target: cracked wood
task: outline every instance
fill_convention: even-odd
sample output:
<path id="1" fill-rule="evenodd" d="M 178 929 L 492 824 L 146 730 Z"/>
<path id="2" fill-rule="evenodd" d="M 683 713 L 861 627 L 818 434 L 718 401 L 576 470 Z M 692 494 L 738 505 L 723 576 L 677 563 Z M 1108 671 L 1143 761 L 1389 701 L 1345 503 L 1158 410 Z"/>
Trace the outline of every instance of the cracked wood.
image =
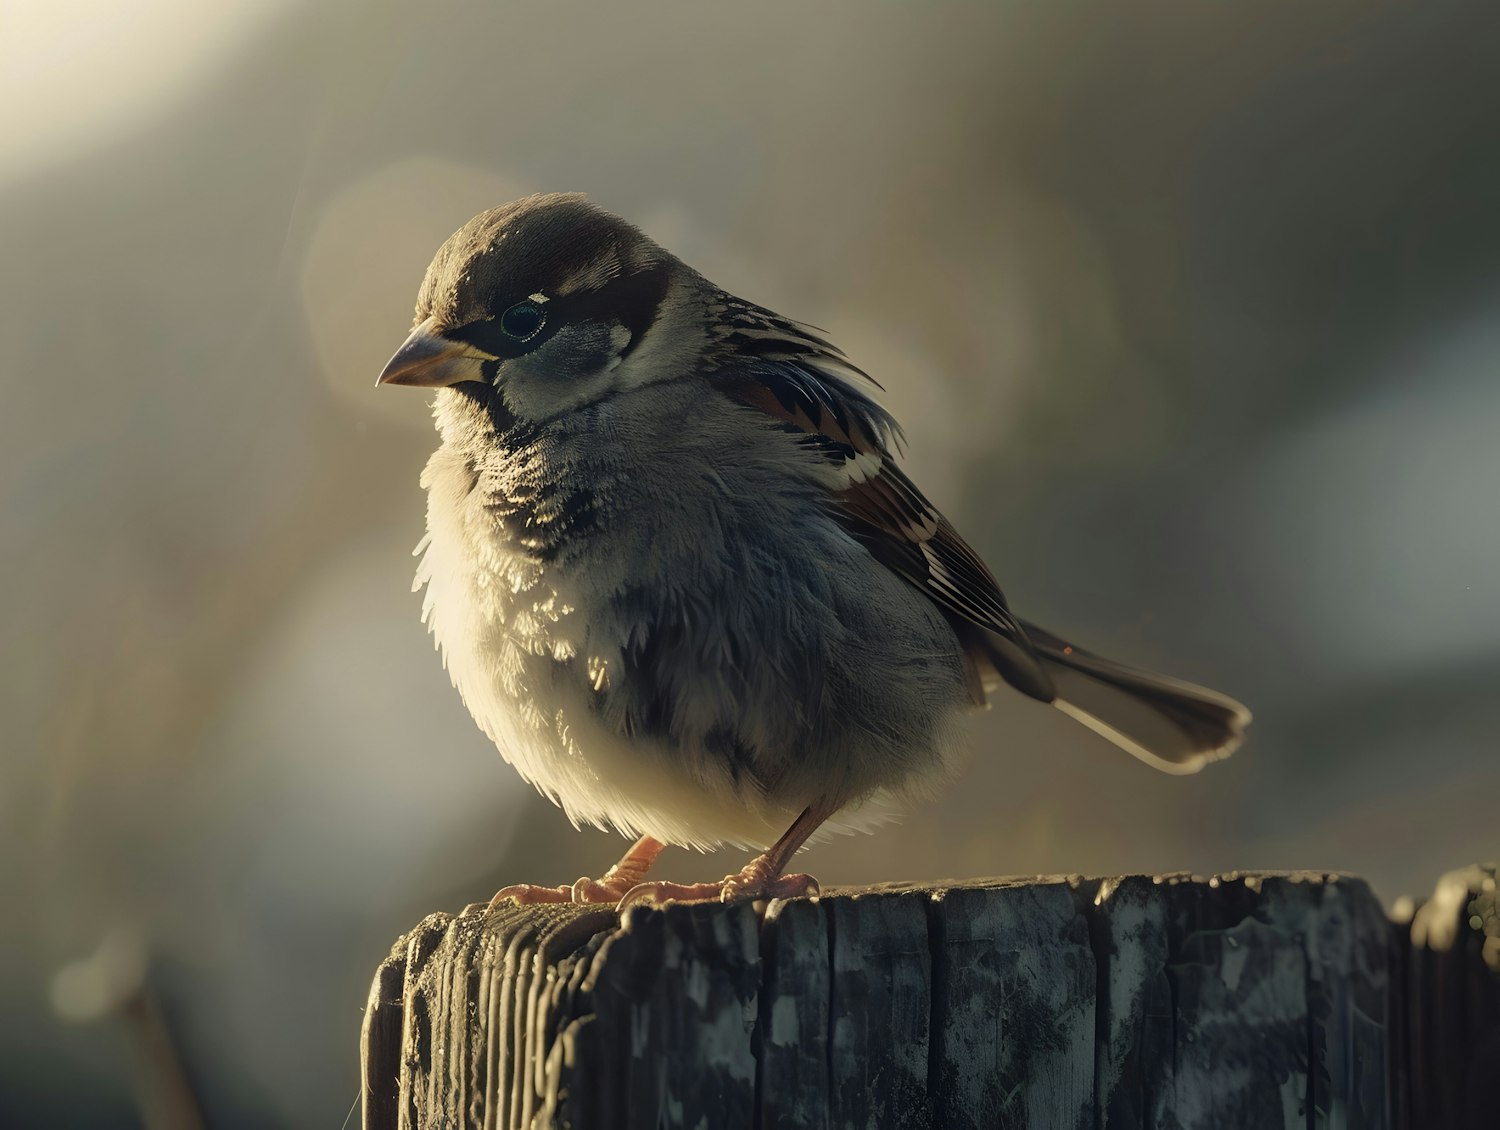
<path id="1" fill-rule="evenodd" d="M 1465 984 L 1490 986 L 1486 1013 L 1470 999 L 1450 1000 L 1453 977 L 1412 979 L 1406 971 L 1434 967 L 1417 957 L 1361 880 L 1315 873 L 1014 880 L 834 891 L 821 898 L 772 903 L 762 917 L 750 904 L 634 908 L 625 915 L 577 906 L 471 907 L 457 915 L 432 915 L 399 942 L 374 978 L 363 1038 L 366 1130 L 444 1126 L 512 1130 L 546 1127 L 825 1127 L 1357 1127 L 1477 1125 L 1473 1095 L 1434 1095 L 1430 1080 L 1471 1090 L 1494 1076 L 1500 1062 L 1425 1058 L 1412 1042 L 1459 1015 L 1467 1048 L 1500 1044 L 1500 974 L 1467 956 Z M 1464 880 L 1494 893 L 1494 870 L 1476 870 Z M 1441 913 L 1475 918 L 1450 898 Z"/>

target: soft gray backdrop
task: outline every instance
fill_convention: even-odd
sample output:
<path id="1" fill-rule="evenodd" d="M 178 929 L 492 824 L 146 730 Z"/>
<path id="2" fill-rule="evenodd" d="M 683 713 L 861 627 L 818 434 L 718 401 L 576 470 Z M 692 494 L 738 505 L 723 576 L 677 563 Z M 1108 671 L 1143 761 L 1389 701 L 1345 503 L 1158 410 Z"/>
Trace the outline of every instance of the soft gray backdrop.
<path id="1" fill-rule="evenodd" d="M 886 387 L 911 436 L 908 467 L 986 557 L 1021 612 L 1099 649 L 1225 688 L 1258 712 L 1249 747 L 1196 779 L 1156 776 L 1050 712 L 1016 700 L 974 720 L 972 770 L 938 802 L 877 836 L 818 847 L 803 862 L 827 883 L 1029 872 L 1316 867 L 1361 871 L 1388 900 L 1498 849 L 1500 630 L 1500 24 L 1489 5 L 1301 4 L 490 4 L 85 2 L 12 1 L 0 19 L 0 500 L 0 739 L 0 1124 L 134 1125 L 130 1083 L 172 1063 L 149 1049 L 153 1013 L 114 1008 L 144 978 L 212 1125 L 337 1127 L 356 1091 L 355 1046 L 368 974 L 402 928 L 515 880 L 565 881 L 608 865 L 621 843 L 572 829 L 503 765 L 448 688 L 408 590 L 423 504 L 415 480 L 433 440 L 421 395 L 370 385 L 406 328 L 420 275 L 438 242 L 474 212 L 530 190 L 579 189 L 630 217 L 724 286 L 827 329 Z M 663 873 L 714 878 L 743 861 L 672 853 Z"/>

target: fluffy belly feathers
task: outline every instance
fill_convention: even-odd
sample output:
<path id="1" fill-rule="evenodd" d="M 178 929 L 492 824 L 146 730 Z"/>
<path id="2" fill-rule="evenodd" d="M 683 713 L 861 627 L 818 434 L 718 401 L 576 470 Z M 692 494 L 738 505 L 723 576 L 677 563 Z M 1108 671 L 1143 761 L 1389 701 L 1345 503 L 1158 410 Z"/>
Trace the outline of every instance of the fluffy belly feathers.
<path id="1" fill-rule="evenodd" d="M 864 592 L 842 593 L 819 587 L 819 579 L 789 589 L 794 607 L 762 607 L 752 559 L 784 565 L 785 553 L 746 553 L 747 561 L 724 562 L 722 548 L 696 574 L 700 579 L 724 571 L 720 606 L 693 614 L 649 593 L 625 596 L 610 581 L 612 559 L 629 548 L 604 548 L 596 556 L 543 562 L 497 525 L 466 461 L 442 448 L 427 467 L 428 528 L 416 581 L 425 586 L 424 615 L 455 685 L 480 726 L 521 775 L 562 807 L 571 820 L 704 849 L 726 844 L 764 848 L 833 783 L 844 806 L 829 831 L 871 826 L 951 774 L 957 716 L 967 700 L 957 640 L 930 602 L 871 560 Z M 834 530 L 822 552 L 865 554 Z M 643 640 L 655 626 L 667 643 L 644 662 Z M 755 633 L 753 646 L 736 647 L 735 630 Z M 831 572 L 808 560 L 808 578 Z M 755 656 L 753 668 L 741 662 L 740 651 Z"/>

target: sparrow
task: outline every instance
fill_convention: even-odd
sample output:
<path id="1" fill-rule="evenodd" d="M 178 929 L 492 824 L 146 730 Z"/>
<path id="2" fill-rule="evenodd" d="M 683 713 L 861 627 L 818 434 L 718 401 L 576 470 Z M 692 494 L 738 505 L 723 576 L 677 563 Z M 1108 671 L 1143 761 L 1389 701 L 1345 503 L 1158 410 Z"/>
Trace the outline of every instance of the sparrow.
<path id="1" fill-rule="evenodd" d="M 424 590 L 423 618 L 468 709 L 508 762 L 571 819 L 637 838 L 623 859 L 602 877 L 559 887 L 514 885 L 495 900 L 605 902 L 793 897 L 817 892 L 816 880 L 785 868 L 815 834 L 869 828 L 931 794 L 957 770 L 961 718 L 1003 686 L 1056 708 L 1142 761 L 1168 773 L 1191 773 L 1236 748 L 1251 717 L 1243 705 L 1217 692 L 1100 657 L 1016 616 L 984 562 L 896 463 L 901 428 L 877 398 L 880 386 L 815 329 L 724 291 L 623 220 L 574 193 L 521 198 L 473 217 L 438 249 L 419 291 L 414 327 L 377 382 L 433 389 L 440 445 L 421 475 L 428 505 L 415 589 Z M 761 852 L 721 883 L 646 882 L 648 870 L 667 843 L 704 850 L 728 846 Z"/>

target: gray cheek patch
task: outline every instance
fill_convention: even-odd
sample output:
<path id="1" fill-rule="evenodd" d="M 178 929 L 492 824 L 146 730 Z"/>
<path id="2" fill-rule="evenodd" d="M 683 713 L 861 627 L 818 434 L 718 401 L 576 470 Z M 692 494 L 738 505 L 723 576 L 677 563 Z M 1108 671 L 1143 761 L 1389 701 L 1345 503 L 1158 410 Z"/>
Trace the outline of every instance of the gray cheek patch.
<path id="1" fill-rule="evenodd" d="M 552 418 L 605 395 L 613 386 L 622 351 L 630 340 L 629 331 L 620 324 L 587 322 L 563 327 L 544 344 L 531 353 L 505 362 L 500 371 L 499 387 L 507 408 L 521 419 L 535 421 Z"/>
<path id="2" fill-rule="evenodd" d="M 538 365 L 559 381 L 576 380 L 612 370 L 619 362 L 620 356 L 630 339 L 629 331 L 617 323 L 587 323 L 562 329 L 545 345 L 536 351 Z"/>

